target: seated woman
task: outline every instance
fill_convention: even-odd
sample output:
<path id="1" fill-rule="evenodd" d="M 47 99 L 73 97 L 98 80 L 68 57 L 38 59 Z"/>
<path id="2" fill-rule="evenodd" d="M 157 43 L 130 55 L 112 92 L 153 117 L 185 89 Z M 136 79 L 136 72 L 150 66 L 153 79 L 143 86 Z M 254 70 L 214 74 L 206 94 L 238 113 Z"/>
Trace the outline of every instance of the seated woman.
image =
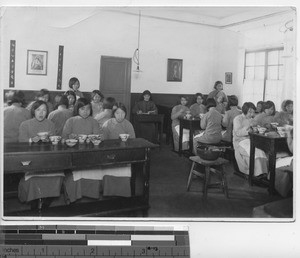
<path id="1" fill-rule="evenodd" d="M 290 157 L 286 157 L 279 159 L 276 160 L 276 170 L 275 183 L 274 185 L 276 190 L 281 196 L 285 197 L 292 196 L 293 184 L 293 156 L 288 156 Z M 290 152 L 293 154 L 293 128 L 289 127 L 286 128 L 287 138 L 287 144 Z"/>
<path id="2" fill-rule="evenodd" d="M 145 90 L 141 95 L 139 100 L 134 106 L 132 110 L 133 115 L 134 127 L 136 131 L 138 137 L 144 138 L 151 142 L 152 142 L 156 143 L 158 139 L 157 140 L 157 135 L 155 129 L 155 124 L 153 123 L 139 123 L 137 118 L 134 116 L 137 116 L 143 114 L 157 114 L 158 111 L 156 106 L 152 99 L 152 96 L 150 91 L 149 90 Z"/>
<path id="3" fill-rule="evenodd" d="M 24 93 L 21 91 L 11 91 L 7 96 L 7 104 L 8 106 L 4 108 L 4 117 L 3 121 L 4 125 L 4 142 L 18 142 L 19 134 L 19 128 L 21 123 L 31 118 L 31 116 L 30 111 L 29 111 L 23 107 L 24 101 Z"/>
<path id="4" fill-rule="evenodd" d="M 268 128 L 270 128 L 270 124 L 273 122 L 275 122 L 274 116 L 276 112 L 275 108 L 275 104 L 271 101 L 266 101 L 263 106 L 262 113 L 259 114 L 254 117 L 254 119 L 257 125 Z"/>
<path id="5" fill-rule="evenodd" d="M 242 113 L 243 112 L 239 109 L 238 108 L 238 98 L 234 95 L 233 95 L 228 98 L 229 102 L 228 103 L 229 110 L 225 112 L 225 115 L 222 120 L 222 126 L 226 128 L 226 130 L 224 134 L 222 136 L 222 140 L 228 142 L 232 142 L 232 138 L 233 122 L 234 118 Z"/>
<path id="6" fill-rule="evenodd" d="M 228 100 L 228 97 L 227 99 L 227 103 L 225 100 L 226 96 L 224 92 L 223 91 L 219 91 L 216 95 L 215 99 L 216 103 L 216 107 L 215 109 L 223 115 L 225 114 L 227 104 Z"/>
<path id="7" fill-rule="evenodd" d="M 50 201 L 51 201 L 53 197 L 59 197 L 64 175 L 64 173 L 53 173 L 49 174 L 33 172 L 28 172 L 20 182 L 18 189 L 18 197 L 21 202 L 31 202 L 32 209 L 39 208 L 37 204 L 40 198 L 46 201 L 46 206 L 50 205 Z M 36 135 L 40 132 L 48 132 L 50 136 L 55 134 L 55 127 L 53 123 L 46 118 L 48 113 L 47 105 L 45 101 L 38 100 L 34 103 L 33 103 L 31 111 L 32 119 L 22 122 L 19 129 L 19 142 L 28 142 L 31 140 L 35 142 L 41 139 Z"/>
<path id="8" fill-rule="evenodd" d="M 191 112 L 187 106 L 188 101 L 188 97 L 184 96 L 180 96 L 180 104 L 173 107 L 171 114 L 172 124 L 173 141 L 174 145 L 174 150 L 177 151 L 179 150 L 179 125 L 180 123 L 179 118 L 183 118 L 187 113 L 187 112 Z M 182 149 L 184 150 L 189 148 L 188 144 L 189 140 L 189 130 L 185 129 L 183 131 L 182 144 L 183 142 Z"/>
<path id="9" fill-rule="evenodd" d="M 223 91 L 223 83 L 220 81 L 216 81 L 214 85 L 214 90 L 208 94 L 207 100 L 208 98 L 212 98 L 216 100 L 216 96 L 219 92 L 223 92 L 225 95 L 223 102 L 223 103 L 226 109 L 228 101 L 228 99 L 226 95 Z"/>
<path id="10" fill-rule="evenodd" d="M 54 106 L 53 105 L 50 101 L 50 94 L 48 90 L 46 89 L 42 89 L 36 94 L 35 98 L 36 99 L 27 105 L 29 106 L 25 107 L 29 110 L 31 110 L 33 103 L 38 100 L 42 100 L 42 101 L 46 102 L 48 111 L 49 113 L 53 111 L 54 110 Z"/>
<path id="11" fill-rule="evenodd" d="M 207 112 L 205 105 L 203 105 L 203 95 L 200 93 L 196 93 L 195 95 L 196 101 L 197 102 L 190 106 L 191 115 L 195 118 L 199 118 L 201 113 L 202 114 L 203 114 Z"/>
<path id="12" fill-rule="evenodd" d="M 258 101 L 256 107 L 255 115 L 256 113 L 256 115 L 262 113 L 264 102 L 262 101 Z"/>
<path id="13" fill-rule="evenodd" d="M 293 125 L 293 101 L 291 100 L 284 100 L 282 104 L 282 111 L 275 114 L 275 117 L 274 115 L 275 122 L 278 122 L 279 124 L 279 126 L 283 126 L 287 124 L 289 125 Z"/>
<path id="14" fill-rule="evenodd" d="M 200 124 L 201 127 L 204 131 L 194 137 L 193 144 L 194 142 L 194 153 L 196 153 L 196 149 L 198 144 L 198 142 L 211 144 L 218 143 L 221 141 L 222 137 L 221 130 L 222 132 L 222 116 L 216 109 L 216 101 L 213 99 L 207 99 L 206 103 L 206 107 L 208 111 L 209 112 L 205 113 L 201 119 Z"/>
<path id="15" fill-rule="evenodd" d="M 255 105 L 251 102 L 245 102 L 242 107 L 242 113 L 234 118 L 233 123 L 233 145 L 235 152 L 235 156 L 240 172 L 249 175 L 250 153 L 250 139 L 248 134 L 251 130 L 251 126 L 256 126 L 256 122 L 253 118 L 255 114 Z M 266 174 L 268 171 L 268 162 L 267 158 L 265 154 L 262 150 L 255 148 L 255 159 L 254 176 L 258 176 L 262 174 Z"/>
<path id="16" fill-rule="evenodd" d="M 132 113 L 135 114 L 140 114 L 144 113 L 149 114 L 157 114 L 157 108 L 155 104 L 152 99 L 152 95 L 150 91 L 149 90 L 145 90 L 141 95 L 139 100 L 135 105 L 132 110 Z"/>
<path id="17" fill-rule="evenodd" d="M 93 90 L 91 94 L 91 101 L 93 117 L 95 118 L 97 115 L 103 111 L 103 101 L 104 97 L 102 93 L 98 90 Z"/>
<path id="18" fill-rule="evenodd" d="M 68 119 L 65 124 L 63 129 L 62 138 L 67 139 L 72 138 L 76 138 L 79 134 L 83 134 L 87 135 L 92 134 L 100 134 L 100 130 L 97 122 L 92 116 L 92 112 L 91 103 L 87 99 L 83 98 L 79 98 L 76 103 L 74 109 L 74 116 Z M 102 187 L 99 181 L 91 180 L 83 176 L 88 176 L 91 170 L 75 170 L 71 173 L 67 173 L 65 179 L 64 184 L 65 198 L 67 203 L 73 202 L 83 197 L 84 196 L 94 198 L 99 198 Z M 91 171 L 94 172 L 94 170 Z"/>
<path id="19" fill-rule="evenodd" d="M 69 91 L 73 91 L 74 92 L 76 96 L 76 101 L 79 98 L 83 98 L 84 96 L 82 92 L 80 90 L 79 92 L 80 84 L 80 83 L 78 79 L 79 78 L 73 77 L 71 79 L 70 77 L 69 84 Z"/>
<path id="20" fill-rule="evenodd" d="M 55 127 L 55 135 L 61 136 L 62 134 L 63 128 L 66 122 L 69 118 L 73 116 L 73 112 L 69 109 L 68 108 L 69 101 L 66 95 L 62 95 L 57 105 L 58 105 L 57 109 L 53 111 L 48 115 L 48 119 L 54 123 Z"/>
<path id="21" fill-rule="evenodd" d="M 75 91 L 67 91 L 63 94 L 66 96 L 67 96 L 68 100 L 68 109 L 72 111 L 72 112 L 74 111 L 74 107 L 76 100 L 76 96 L 74 92 Z"/>
<path id="22" fill-rule="evenodd" d="M 113 108 L 116 102 L 114 98 L 110 97 L 108 97 L 104 99 L 103 104 L 103 111 L 99 113 L 94 117 L 97 121 L 99 125 L 100 131 L 102 133 L 103 124 L 112 117 Z"/>

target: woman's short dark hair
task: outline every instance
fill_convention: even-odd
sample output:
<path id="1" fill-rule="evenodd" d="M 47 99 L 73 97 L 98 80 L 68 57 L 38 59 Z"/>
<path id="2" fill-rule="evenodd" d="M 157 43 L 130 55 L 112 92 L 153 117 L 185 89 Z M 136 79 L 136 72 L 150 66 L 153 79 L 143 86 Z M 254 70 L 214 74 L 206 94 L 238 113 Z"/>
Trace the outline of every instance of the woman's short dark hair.
<path id="1" fill-rule="evenodd" d="M 76 95 L 74 91 L 69 90 L 67 91 L 63 94 L 67 96 L 72 95 L 73 96 L 75 101 L 76 101 Z"/>
<path id="2" fill-rule="evenodd" d="M 70 77 L 69 84 L 69 88 L 72 88 L 73 90 L 73 85 L 77 82 L 79 82 L 80 83 L 78 79 L 79 78 L 73 77 L 71 79 Z"/>
<path id="3" fill-rule="evenodd" d="M 19 103 L 23 106 L 25 103 L 25 96 L 23 92 L 18 90 L 16 91 L 9 91 L 9 92 L 5 94 L 7 101 L 8 106 L 12 105 L 14 103 Z"/>
<path id="4" fill-rule="evenodd" d="M 67 109 L 69 107 L 69 103 L 68 99 L 66 95 L 62 95 L 60 98 L 59 102 L 58 102 L 57 106 L 64 105 L 65 105 Z"/>
<path id="5" fill-rule="evenodd" d="M 96 96 L 94 95 L 99 95 L 101 100 L 103 100 L 104 96 L 100 91 L 101 90 L 93 90 L 91 94 L 91 99 L 92 99 Z"/>
<path id="6" fill-rule="evenodd" d="M 242 112 L 245 116 L 247 114 L 250 108 L 254 110 L 255 112 L 256 108 L 255 105 L 251 102 L 245 102 L 242 107 Z"/>
<path id="7" fill-rule="evenodd" d="M 232 96 L 228 96 L 228 107 L 234 106 L 238 106 L 238 97 L 234 95 L 230 95 Z"/>
<path id="8" fill-rule="evenodd" d="M 206 106 L 207 110 L 211 107 L 216 107 L 216 103 L 215 99 L 211 98 L 208 98 L 206 101 Z"/>
<path id="9" fill-rule="evenodd" d="M 112 111 L 114 104 L 115 106 L 116 100 L 115 102 L 115 98 L 111 97 L 108 97 L 104 99 L 103 104 L 103 109 L 111 109 Z"/>
<path id="10" fill-rule="evenodd" d="M 50 99 L 50 94 L 49 90 L 45 89 L 41 89 L 36 95 L 35 99 L 38 100 L 39 97 L 43 97 L 45 95 L 49 95 L 49 101 Z"/>
<path id="11" fill-rule="evenodd" d="M 44 104 L 46 107 L 46 112 L 47 110 L 46 117 L 47 117 L 49 112 L 48 108 L 47 103 L 41 100 L 37 100 L 32 104 L 31 108 L 30 113 L 31 111 L 31 116 L 34 117 L 35 117 L 35 110 L 39 108 L 40 106 Z"/>
<path id="12" fill-rule="evenodd" d="M 114 115 L 117 109 L 120 109 L 124 111 L 125 113 L 125 118 L 127 115 L 127 110 L 124 104 L 120 102 L 116 102 L 114 105 L 116 108 L 113 110 L 112 115 L 114 118 Z"/>
<path id="13" fill-rule="evenodd" d="M 222 81 L 216 81 L 214 85 L 214 89 L 216 89 L 217 85 L 220 84 L 223 86 L 223 85 Z"/>
<path id="14" fill-rule="evenodd" d="M 286 111 L 286 107 L 289 105 L 293 104 L 293 101 L 291 100 L 285 100 L 284 102 L 283 100 L 282 106 L 282 110 L 285 111 Z"/>
<path id="15" fill-rule="evenodd" d="M 270 101 L 265 101 L 267 102 L 264 102 L 262 109 L 263 113 L 266 109 L 270 109 L 272 106 L 274 109 L 272 116 L 273 115 L 274 115 L 276 111 L 274 102 Z"/>
<path id="16" fill-rule="evenodd" d="M 145 90 L 141 95 L 140 97 L 140 101 L 144 100 L 144 97 L 145 95 L 149 95 L 150 96 L 149 100 L 152 101 L 152 95 L 150 91 L 149 90 Z"/>
<path id="17" fill-rule="evenodd" d="M 74 108 L 74 116 L 80 115 L 79 114 L 79 109 L 87 105 L 91 106 L 90 107 L 90 116 L 92 116 L 92 107 L 90 102 L 85 98 L 79 98 L 76 102 Z"/>

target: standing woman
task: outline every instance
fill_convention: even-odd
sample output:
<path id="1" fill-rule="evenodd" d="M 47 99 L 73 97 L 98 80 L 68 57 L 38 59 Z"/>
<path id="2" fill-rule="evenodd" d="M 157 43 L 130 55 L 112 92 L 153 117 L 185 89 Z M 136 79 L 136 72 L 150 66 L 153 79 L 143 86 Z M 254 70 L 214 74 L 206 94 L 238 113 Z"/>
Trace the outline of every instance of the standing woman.
<path id="1" fill-rule="evenodd" d="M 179 150 L 179 131 L 180 123 L 179 118 L 184 118 L 184 116 L 191 110 L 187 107 L 188 101 L 188 97 L 184 96 L 180 96 L 180 104 L 173 107 L 171 114 L 172 124 L 172 129 L 174 146 L 174 150 L 177 151 Z M 189 130 L 185 129 L 183 129 L 182 145 L 182 149 L 184 150 L 189 148 L 188 144 L 189 140 Z"/>
<path id="2" fill-rule="evenodd" d="M 226 95 L 223 91 L 223 83 L 220 81 L 216 81 L 214 85 L 214 90 L 208 94 L 208 95 L 207 99 L 212 98 L 216 100 L 216 97 L 219 92 L 223 92 L 225 96 L 224 95 L 223 103 L 226 109 L 228 101 L 228 99 Z"/>
<path id="3" fill-rule="evenodd" d="M 74 92 L 76 96 L 76 99 L 81 98 L 83 98 L 84 97 L 82 92 L 79 91 L 80 85 L 80 83 L 78 79 L 79 78 L 73 77 L 69 80 L 69 90 Z"/>
<path id="4" fill-rule="evenodd" d="M 59 173 L 47 174 L 47 176 L 43 173 L 39 175 L 37 171 L 33 173 L 29 172 L 23 177 L 19 183 L 18 192 L 18 197 L 21 202 L 31 202 L 31 209 L 44 208 L 42 207 L 38 207 L 39 200 L 43 199 L 48 207 L 53 197 L 59 197 L 64 175 L 64 173 Z M 48 114 L 48 110 L 46 102 L 38 100 L 33 103 L 31 111 L 32 119 L 22 122 L 19 129 L 19 142 L 27 142 L 31 139 L 34 143 L 35 142 L 41 139 L 37 135 L 37 133 L 42 132 L 48 132 L 50 136 L 55 134 L 55 129 L 54 124 L 46 118 Z"/>
<path id="5" fill-rule="evenodd" d="M 24 93 L 21 91 L 11 91 L 7 96 L 7 104 L 8 106 L 4 108 L 4 120 L 3 118 L 4 126 L 4 142 L 18 142 L 19 132 L 19 127 L 22 122 L 27 120 L 31 118 L 31 116 L 30 111 L 26 109 L 23 107 L 24 101 Z"/>
<path id="6" fill-rule="evenodd" d="M 98 90 L 93 90 L 91 94 L 91 101 L 93 117 L 95 118 L 97 115 L 103 111 L 103 103 L 104 95 Z"/>

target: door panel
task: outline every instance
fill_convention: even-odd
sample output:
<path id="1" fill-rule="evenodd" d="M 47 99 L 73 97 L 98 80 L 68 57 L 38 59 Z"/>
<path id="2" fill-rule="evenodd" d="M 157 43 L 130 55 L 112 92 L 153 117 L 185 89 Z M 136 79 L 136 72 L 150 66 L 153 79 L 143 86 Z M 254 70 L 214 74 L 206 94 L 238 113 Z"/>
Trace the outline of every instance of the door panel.
<path id="1" fill-rule="evenodd" d="M 112 57 L 108 56 L 101 56 L 100 80 L 100 90 L 104 95 L 106 97 L 115 97 L 116 101 L 124 103 L 127 109 L 127 119 L 130 120 L 130 107 L 131 107 L 130 103 L 131 83 L 131 59 L 129 58 Z"/>

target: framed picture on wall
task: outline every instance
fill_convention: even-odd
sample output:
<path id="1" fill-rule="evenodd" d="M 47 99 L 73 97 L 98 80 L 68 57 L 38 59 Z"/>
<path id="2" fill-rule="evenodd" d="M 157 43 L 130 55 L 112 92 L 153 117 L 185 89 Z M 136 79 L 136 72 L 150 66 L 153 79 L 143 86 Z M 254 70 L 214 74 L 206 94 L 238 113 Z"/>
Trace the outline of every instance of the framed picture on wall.
<path id="1" fill-rule="evenodd" d="M 168 59 L 167 74 L 167 81 L 182 81 L 182 65 L 183 60 L 181 59 Z"/>
<path id="2" fill-rule="evenodd" d="M 48 53 L 47 51 L 31 50 L 27 50 L 27 74 L 30 75 L 47 75 L 47 57 Z"/>
<path id="3" fill-rule="evenodd" d="M 232 84 L 232 73 L 230 72 L 226 72 L 225 75 L 225 84 Z"/>

